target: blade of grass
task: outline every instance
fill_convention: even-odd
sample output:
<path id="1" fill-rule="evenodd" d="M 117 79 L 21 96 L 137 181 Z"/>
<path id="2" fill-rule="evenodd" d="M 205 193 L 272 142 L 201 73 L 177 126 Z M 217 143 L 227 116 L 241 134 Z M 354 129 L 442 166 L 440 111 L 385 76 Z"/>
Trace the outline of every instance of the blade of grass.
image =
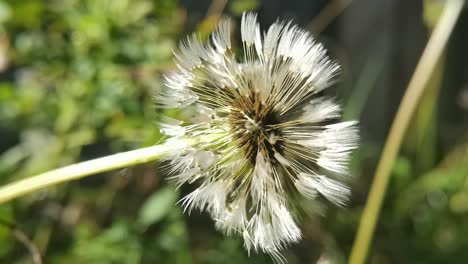
<path id="1" fill-rule="evenodd" d="M 351 4 L 352 0 L 333 0 L 328 3 L 316 17 L 311 21 L 307 27 L 312 32 L 315 34 L 319 34 L 339 15 Z"/>
<path id="2" fill-rule="evenodd" d="M 398 153 L 403 137 L 420 98 L 423 93 L 439 59 L 446 45 L 460 14 L 464 4 L 464 0 L 449 0 L 446 4 L 443 13 L 436 26 L 430 38 L 406 90 L 399 108 L 391 128 L 375 173 L 374 179 L 369 194 L 361 219 L 355 241 L 352 248 L 349 263 L 352 264 L 363 264 L 368 256 L 369 245 L 370 245 L 381 208 L 390 176 L 390 172 Z"/>
<path id="3" fill-rule="evenodd" d="M 353 92 L 348 99 L 344 108 L 342 120 L 346 121 L 351 120 L 359 120 L 361 116 L 363 110 L 369 96 L 378 78 L 382 72 L 385 64 L 383 59 L 378 56 L 372 55 L 367 61 L 356 82 L 354 86 Z"/>

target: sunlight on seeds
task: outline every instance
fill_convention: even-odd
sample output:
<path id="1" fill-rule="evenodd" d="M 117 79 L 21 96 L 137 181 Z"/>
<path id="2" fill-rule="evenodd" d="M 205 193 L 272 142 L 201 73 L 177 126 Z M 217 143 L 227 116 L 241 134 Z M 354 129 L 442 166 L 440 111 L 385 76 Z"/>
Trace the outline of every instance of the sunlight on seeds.
<path id="1" fill-rule="evenodd" d="M 214 140 L 174 151 L 167 159 L 166 168 L 174 185 L 197 184 L 197 189 L 183 198 L 180 203 L 189 214 L 194 208 L 209 212 L 217 227 L 228 235 L 236 233 L 242 236 L 247 251 L 261 251 L 269 254 L 278 262 L 283 261 L 281 250 L 291 243 L 299 242 L 302 236 L 291 209 L 294 204 L 289 202 L 295 192 L 313 200 L 320 194 L 337 205 L 343 205 L 350 193 L 348 187 L 331 176 L 336 174 L 346 175 L 350 152 L 357 147 L 358 136 L 356 122 L 335 123 L 340 116 L 340 107 L 332 99 L 324 97 L 319 93 L 334 83 L 340 67 L 328 58 L 322 45 L 316 42 L 310 34 L 290 23 L 276 22 L 265 32 L 261 32 L 255 13 L 246 13 L 242 16 L 241 29 L 243 53 L 236 56 L 231 45 L 229 20 L 222 21 L 205 45 L 194 34 L 180 43 L 176 57 L 178 70 L 165 77 L 166 88 L 157 98 L 157 105 L 162 108 L 189 108 L 196 113 L 193 119 L 185 123 L 170 119 L 160 130 L 172 140 L 182 137 L 196 137 L 214 134 L 220 135 Z"/>

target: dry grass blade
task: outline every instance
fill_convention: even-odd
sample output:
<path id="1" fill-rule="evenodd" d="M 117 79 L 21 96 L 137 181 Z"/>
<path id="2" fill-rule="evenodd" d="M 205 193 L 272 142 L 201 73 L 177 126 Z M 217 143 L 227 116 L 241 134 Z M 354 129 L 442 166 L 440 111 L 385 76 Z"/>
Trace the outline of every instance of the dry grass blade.
<path id="1" fill-rule="evenodd" d="M 460 14 L 464 4 L 464 0 L 449 0 L 446 4 L 444 11 L 439 20 L 422 55 L 406 91 L 391 128 L 387 139 L 379 162 L 376 171 L 367 201 L 361 219 L 355 242 L 352 249 L 349 263 L 354 264 L 360 264 L 364 263 L 367 257 L 369 247 L 375 228 L 382 205 L 389 179 L 390 173 L 399 150 L 403 137 L 420 98 L 423 93 L 433 71 L 446 45 Z"/>

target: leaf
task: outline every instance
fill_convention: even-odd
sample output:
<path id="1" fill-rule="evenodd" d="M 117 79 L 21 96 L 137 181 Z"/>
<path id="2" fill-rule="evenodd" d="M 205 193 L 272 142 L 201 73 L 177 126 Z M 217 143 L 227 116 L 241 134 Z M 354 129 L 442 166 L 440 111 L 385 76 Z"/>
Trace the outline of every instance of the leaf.
<path id="1" fill-rule="evenodd" d="M 0 23 L 4 23 L 6 21 L 11 17 L 11 12 L 12 12 L 10 7 L 7 3 L 1 2 L 0 3 Z"/>
<path id="2" fill-rule="evenodd" d="M 74 255 L 71 260 L 63 260 L 58 263 L 96 263 L 103 264 L 120 263 L 133 264 L 142 263 L 141 259 L 143 254 L 142 246 L 138 240 L 138 237 L 132 233 L 128 224 L 123 221 L 116 221 L 112 226 L 104 230 L 99 235 L 87 237 L 87 236 L 78 238 L 73 251 Z M 86 232 L 88 230 L 82 230 Z"/>
<path id="3" fill-rule="evenodd" d="M 145 227 L 157 223 L 166 217 L 172 208 L 175 204 L 178 198 L 178 193 L 172 188 L 168 187 L 164 187 L 149 197 L 145 202 L 140 210 L 140 213 L 137 221 L 140 226 Z"/>
<path id="4" fill-rule="evenodd" d="M 0 256 L 4 256 L 5 253 L 12 249 L 13 246 L 11 232 L 12 234 L 12 229 L 8 227 L 6 223 L 14 223 L 14 216 L 13 209 L 11 205 L 12 204 L 6 204 L 4 205 L 0 205 L 0 214 L 2 223 L 0 225 L 0 244 L 2 245 L 0 248 Z"/>
<path id="5" fill-rule="evenodd" d="M 259 1 L 255 0 L 238 0 L 236 1 L 232 1 L 229 3 L 229 7 L 232 12 L 237 15 L 242 14 L 242 12 L 256 9 L 259 5 L 260 4 Z"/>
<path id="6" fill-rule="evenodd" d="M 401 217 L 408 214 L 408 211 L 416 206 L 419 202 L 423 201 L 428 194 L 435 191 L 442 191 L 446 192 L 450 195 L 458 192 L 464 188 L 468 175 L 468 167 L 465 165 L 468 164 L 468 137 L 463 142 L 452 150 L 437 167 L 419 177 L 400 192 L 395 202 L 396 217 Z M 455 201 L 456 206 L 461 199 L 459 196 Z"/>

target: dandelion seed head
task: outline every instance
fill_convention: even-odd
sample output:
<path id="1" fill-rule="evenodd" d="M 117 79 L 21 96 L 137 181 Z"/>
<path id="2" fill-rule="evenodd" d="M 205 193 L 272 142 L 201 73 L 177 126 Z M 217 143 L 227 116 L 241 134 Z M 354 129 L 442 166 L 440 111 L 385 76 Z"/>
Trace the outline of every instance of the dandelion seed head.
<path id="1" fill-rule="evenodd" d="M 245 250 L 268 253 L 279 262 L 283 261 L 280 251 L 290 244 L 301 240 L 301 232 L 295 220 L 291 199 L 296 192 L 309 199 L 316 199 L 319 195 L 338 205 L 343 205 L 350 193 L 348 187 L 336 179 L 335 175 L 347 175 L 347 165 L 351 151 L 356 148 L 358 139 L 356 122 L 337 122 L 340 116 L 340 106 L 331 99 L 323 97 L 320 92 L 332 85 L 340 67 L 328 58 L 325 49 L 307 32 L 290 23 L 276 22 L 265 31 L 261 32 L 255 13 L 244 13 L 240 27 L 243 51 L 236 55 L 231 45 L 231 22 L 224 19 L 204 44 L 195 34 L 182 41 L 176 54 L 177 70 L 165 77 L 166 88 L 157 98 L 157 105 L 163 108 L 189 108 L 192 114 L 190 119 L 184 122 L 166 118 L 160 130 L 175 142 L 179 137 L 195 138 L 199 137 L 212 138 L 190 147 L 177 148 L 166 161 L 170 179 L 175 185 L 193 184 L 198 187 L 179 202 L 188 214 L 195 208 L 209 213 L 214 220 L 216 228 L 229 235 L 237 234 L 243 237 Z"/>

